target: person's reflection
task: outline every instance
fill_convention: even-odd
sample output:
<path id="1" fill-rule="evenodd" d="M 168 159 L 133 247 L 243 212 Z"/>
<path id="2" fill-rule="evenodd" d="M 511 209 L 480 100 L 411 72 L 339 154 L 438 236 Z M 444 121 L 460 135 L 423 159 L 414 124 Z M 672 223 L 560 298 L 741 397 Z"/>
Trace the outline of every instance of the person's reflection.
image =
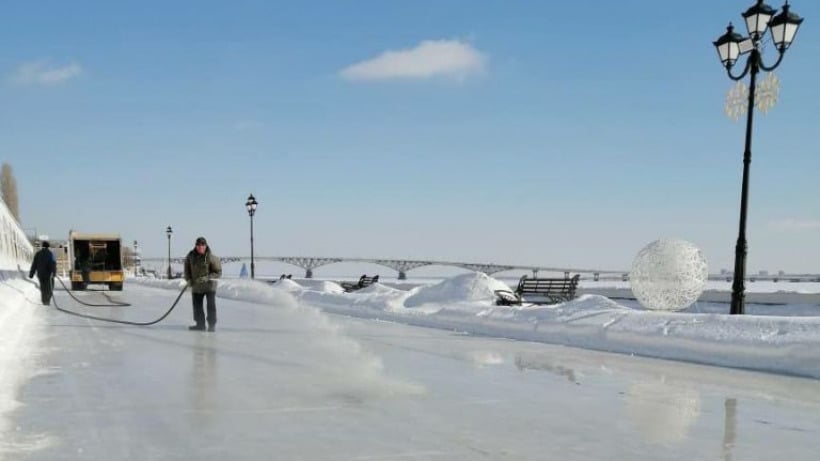
<path id="1" fill-rule="evenodd" d="M 736 411 L 737 401 L 733 398 L 727 398 L 724 405 L 725 407 L 724 432 L 722 451 L 724 461 L 731 461 L 732 457 L 732 452 L 736 442 Z"/>
<path id="2" fill-rule="evenodd" d="M 206 338 L 199 338 L 191 347 L 193 352 L 190 369 L 190 381 L 189 385 L 191 401 L 190 406 L 190 413 L 198 420 L 208 420 L 213 415 L 218 404 L 215 391 L 217 383 L 218 371 L 217 353 L 211 337 Z"/>

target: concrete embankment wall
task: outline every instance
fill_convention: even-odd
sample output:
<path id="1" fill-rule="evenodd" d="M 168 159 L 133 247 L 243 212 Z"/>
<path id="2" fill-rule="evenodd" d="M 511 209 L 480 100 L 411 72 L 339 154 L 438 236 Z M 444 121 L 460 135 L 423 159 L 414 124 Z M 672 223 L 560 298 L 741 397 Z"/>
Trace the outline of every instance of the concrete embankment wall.
<path id="1" fill-rule="evenodd" d="M 18 221 L 14 218 L 4 202 L 0 199 L 0 278 L 6 279 L 20 277 L 24 272 L 28 270 L 32 260 L 34 251 L 33 247 L 27 238 Z"/>

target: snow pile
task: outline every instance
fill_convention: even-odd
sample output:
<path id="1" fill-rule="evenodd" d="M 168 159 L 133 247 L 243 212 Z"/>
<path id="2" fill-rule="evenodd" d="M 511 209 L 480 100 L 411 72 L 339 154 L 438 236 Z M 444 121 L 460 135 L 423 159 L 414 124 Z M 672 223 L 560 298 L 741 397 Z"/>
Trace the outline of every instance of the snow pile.
<path id="1" fill-rule="evenodd" d="M 260 282 L 244 281 L 220 281 L 219 295 L 248 301 L 275 304 L 299 302 L 333 313 L 386 320 L 434 328 L 449 329 L 482 335 L 579 347 L 598 350 L 820 378 L 820 316 L 790 316 L 788 306 L 783 306 L 783 315 L 757 315 L 731 316 L 720 313 L 681 312 L 677 313 L 647 311 L 622 305 L 604 296 L 587 294 L 565 303 L 549 305 L 495 306 L 494 290 L 507 288 L 506 284 L 482 273 L 468 273 L 444 280 L 438 284 L 405 291 L 378 284 L 350 293 L 322 291 L 306 287 L 300 291 L 281 289 Z M 150 281 L 156 283 L 174 284 L 167 281 Z M 820 315 L 820 305 L 812 308 Z"/>
<path id="2" fill-rule="evenodd" d="M 325 291 L 321 292 L 308 289 L 299 294 L 299 299 L 304 302 L 321 307 L 326 306 L 338 306 L 343 309 L 355 306 L 356 312 L 369 311 L 375 315 L 383 311 L 402 310 L 404 299 L 408 296 L 408 292 L 389 287 L 379 283 L 375 283 L 367 287 L 347 294 L 343 290 L 337 291 Z"/>
<path id="3" fill-rule="evenodd" d="M 323 293 L 344 293 L 344 289 L 337 283 L 330 281 L 322 281 L 313 288 L 313 290 Z"/>
<path id="4" fill-rule="evenodd" d="M 41 340 L 44 336 L 44 327 L 43 316 L 47 308 L 40 303 L 39 291 L 33 283 L 20 279 L 0 281 L 0 441 L 9 441 L 14 428 L 10 428 L 9 413 L 20 405 L 17 399 L 21 386 L 35 374 L 39 352 L 38 348 Z M 9 447 L 0 442 L 0 458 Z"/>
<path id="5" fill-rule="evenodd" d="M 286 289 L 276 289 L 271 285 L 264 282 L 245 279 L 224 279 L 217 282 L 217 295 L 224 298 L 263 304 L 273 305 L 291 308 L 295 308 L 296 304 L 294 299 Z M 181 290 L 186 286 L 186 282 L 180 279 L 166 280 L 168 279 L 137 278 L 128 280 L 128 283 L 137 283 L 158 288 Z M 286 280 L 294 285 L 282 285 L 291 288 L 297 283 Z"/>
<path id="6" fill-rule="evenodd" d="M 335 313 L 387 320 L 428 327 L 450 329 L 483 335 L 572 346 L 607 351 L 820 378 L 820 317 L 758 316 L 733 316 L 711 313 L 663 313 L 630 308 L 601 295 L 582 295 L 570 302 L 551 305 L 495 306 L 493 290 L 507 288 L 504 283 L 480 273 L 458 275 L 433 286 L 415 288 L 407 292 L 377 288 L 339 295 L 318 294 L 307 290 L 300 295 L 301 300 Z M 820 305 L 815 311 L 820 316 Z"/>
<path id="7" fill-rule="evenodd" d="M 421 287 L 404 301 L 404 306 L 410 308 L 432 303 L 439 304 L 444 304 L 458 302 L 471 302 L 486 305 L 493 305 L 496 299 L 495 290 L 511 290 L 507 284 L 480 272 L 471 272 L 473 273 L 462 274 L 445 280 L 433 286 Z"/>
<path id="8" fill-rule="evenodd" d="M 289 279 L 280 279 L 271 284 L 275 288 L 280 289 L 291 292 L 298 292 L 304 289 L 301 285 L 294 281 Z"/>

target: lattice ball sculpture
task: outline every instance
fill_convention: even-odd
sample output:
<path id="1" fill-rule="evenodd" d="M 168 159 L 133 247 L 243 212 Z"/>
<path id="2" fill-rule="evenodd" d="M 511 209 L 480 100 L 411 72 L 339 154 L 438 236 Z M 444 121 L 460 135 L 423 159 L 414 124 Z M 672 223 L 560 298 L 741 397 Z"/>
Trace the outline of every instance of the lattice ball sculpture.
<path id="1" fill-rule="evenodd" d="M 646 308 L 651 310 L 674 311 L 683 309 L 693 304 L 703 292 L 708 276 L 707 263 L 700 249 L 686 241 L 674 239 L 659 239 L 644 247 L 635 258 L 630 275 L 631 288 L 638 301 Z"/>

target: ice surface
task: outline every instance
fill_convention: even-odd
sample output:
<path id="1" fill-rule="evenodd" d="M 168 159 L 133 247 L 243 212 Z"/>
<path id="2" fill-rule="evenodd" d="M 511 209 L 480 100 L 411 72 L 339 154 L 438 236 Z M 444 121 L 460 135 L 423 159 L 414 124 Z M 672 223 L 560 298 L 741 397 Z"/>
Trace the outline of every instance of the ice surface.
<path id="1" fill-rule="evenodd" d="M 3 416 L 14 427 L 2 434 L 4 456 L 16 460 L 116 459 L 121 460 L 256 460 L 279 459 L 334 460 L 474 459 L 569 460 L 814 459 L 820 446 L 816 436 L 820 430 L 818 381 L 591 351 L 567 347 L 476 336 L 443 330 L 329 315 L 298 301 L 308 290 L 296 294 L 253 281 L 225 282 L 220 285 L 218 330 L 214 333 L 186 331 L 191 319 L 189 295 L 164 323 L 151 327 L 112 325 L 66 316 L 57 311 L 3 298 L 2 309 L 37 312 L 45 332 L 28 351 L 41 350 L 26 381 L 17 390 L 20 405 Z M 161 314 L 174 299 L 179 285 L 160 290 L 130 283 L 115 297 L 132 302 L 132 307 L 86 309 L 96 314 L 141 321 Z M 580 300 L 584 309 L 613 310 L 611 303 L 591 297 Z M 63 306 L 77 309 L 62 291 L 55 296 Z M 569 308 L 563 314 L 580 315 Z"/>

